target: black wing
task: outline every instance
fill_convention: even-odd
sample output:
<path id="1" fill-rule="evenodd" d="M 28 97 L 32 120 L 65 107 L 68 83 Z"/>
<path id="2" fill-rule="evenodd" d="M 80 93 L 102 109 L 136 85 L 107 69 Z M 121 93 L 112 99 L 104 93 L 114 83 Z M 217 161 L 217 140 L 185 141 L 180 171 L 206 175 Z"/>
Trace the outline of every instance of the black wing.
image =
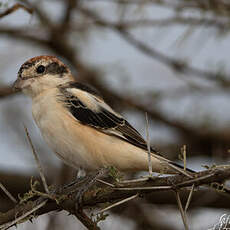
<path id="1" fill-rule="evenodd" d="M 104 106 L 98 103 L 98 109 L 92 109 L 88 106 L 74 94 L 70 92 L 67 88 L 61 88 L 61 91 L 64 96 L 64 102 L 66 106 L 72 115 L 79 121 L 83 124 L 88 125 L 107 134 L 115 136 L 124 140 L 132 144 L 145 150 L 147 150 L 147 146 L 146 141 L 142 137 L 139 132 L 132 127 L 124 118 L 118 115 L 114 112 L 109 110 Z M 88 90 L 86 91 L 84 87 L 84 92 L 89 92 Z M 157 153 L 152 148 L 151 151 Z M 83 87 L 77 89 L 83 90 Z M 101 100 L 100 98 L 100 102 L 102 102 Z"/>

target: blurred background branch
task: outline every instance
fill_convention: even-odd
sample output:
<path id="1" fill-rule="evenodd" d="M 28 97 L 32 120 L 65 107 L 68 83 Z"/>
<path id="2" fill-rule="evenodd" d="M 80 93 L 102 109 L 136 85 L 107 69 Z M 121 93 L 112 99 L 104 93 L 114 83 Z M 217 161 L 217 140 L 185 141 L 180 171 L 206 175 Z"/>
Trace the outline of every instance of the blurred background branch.
<path id="1" fill-rule="evenodd" d="M 179 195 L 180 189 L 186 188 L 193 185 L 197 187 L 201 185 L 209 185 L 227 196 L 229 200 L 230 190 L 222 184 L 224 181 L 230 177 L 229 165 L 228 165 L 222 167 L 220 166 L 213 169 L 207 170 L 194 174 L 192 179 L 183 175 L 164 177 L 160 177 L 143 181 L 138 181 L 122 182 L 122 181 L 110 183 L 112 187 L 105 184 L 104 186 L 99 182 L 95 181 L 89 190 L 84 193 L 82 200 L 80 211 L 76 211 L 76 197 L 79 191 L 92 176 L 93 175 L 89 175 L 84 178 L 77 181 L 68 186 L 64 186 L 60 188 L 51 188 L 54 192 L 46 194 L 38 191 L 33 183 L 31 183 L 31 190 L 21 198 L 19 203 L 13 208 L 4 213 L 0 214 L 0 229 L 4 229 L 27 220 L 30 215 L 41 215 L 56 210 L 64 209 L 69 213 L 76 216 L 88 229 L 100 229 L 94 221 L 82 212 L 84 208 L 94 208 L 103 203 L 113 203 L 118 200 L 122 200 L 139 193 L 139 196 L 151 193 L 155 193 L 155 191 L 176 191 Z M 100 174 L 104 178 L 109 176 L 110 169 L 102 169 L 104 172 Z M 97 177 L 98 171 L 93 176 Z M 21 216 L 25 216 L 22 220 Z"/>

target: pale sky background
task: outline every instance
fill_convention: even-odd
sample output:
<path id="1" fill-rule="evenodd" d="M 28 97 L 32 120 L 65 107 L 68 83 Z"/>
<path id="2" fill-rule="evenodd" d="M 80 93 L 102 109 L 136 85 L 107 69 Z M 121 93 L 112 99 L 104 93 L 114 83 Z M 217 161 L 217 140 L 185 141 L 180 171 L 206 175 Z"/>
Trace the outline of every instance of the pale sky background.
<path id="1" fill-rule="evenodd" d="M 93 65 L 100 66 L 104 71 L 106 80 L 112 88 L 118 89 L 122 86 L 120 93 L 129 94 L 136 93 L 141 95 L 141 89 L 164 91 L 186 85 L 183 79 L 173 73 L 165 66 L 141 54 L 119 37 L 109 30 L 105 30 L 102 32 L 97 32 L 85 42 L 79 43 L 83 45 L 82 52 L 82 57 Z M 59 161 L 42 139 L 38 130 L 32 119 L 31 110 L 31 103 L 29 99 L 22 95 L 19 95 L 0 100 L 0 166 L 1 170 L 17 170 L 23 173 L 28 173 L 36 170 L 31 151 L 23 131 L 23 122 L 27 126 L 39 152 L 43 152 L 50 153 L 47 161 L 43 162 L 44 168 L 48 167 L 50 163 L 59 165 Z M 215 69 L 222 63 L 228 63 L 230 46 L 229 39 L 220 38 L 216 39 L 213 30 L 204 29 L 200 29 L 192 34 L 191 37 L 180 44 L 178 37 L 185 32 L 184 28 L 178 26 L 171 29 L 170 34 L 166 28 L 146 30 L 143 38 L 143 31 L 138 31 L 137 36 L 159 50 L 172 56 L 192 61 L 193 65 L 200 68 L 211 68 Z M 209 94 L 205 96 L 195 93 L 193 96 L 189 95 L 182 98 L 169 98 L 154 105 L 165 111 L 173 117 L 185 117 L 188 121 L 192 120 L 195 116 L 202 114 L 206 114 L 210 120 L 213 127 L 220 125 L 226 125 L 225 121 L 229 121 L 230 114 L 229 93 L 225 93 L 219 92 L 211 98 Z M 33 47 L 30 43 L 26 44 L 0 36 L 0 66 L 1 72 L 0 83 L 10 84 L 16 79 L 17 72 L 21 64 L 33 56 L 52 53 L 38 47 Z M 19 10 L 13 14 L 0 20 L 0 25 L 25 26 L 30 26 L 36 24 L 36 20 L 34 16 L 29 15 L 23 11 Z M 194 230 L 198 224 L 208 222 L 211 226 L 218 221 L 219 217 L 224 214 L 224 210 L 214 211 L 216 210 L 203 210 L 203 213 L 192 214 L 194 218 L 192 224 Z M 151 130 L 151 138 L 154 143 L 163 142 L 174 142 L 177 137 L 174 132 L 152 123 Z M 144 115 L 134 115 L 127 112 L 126 117 L 144 136 L 144 125 L 145 119 Z M 163 218 L 178 225 L 178 229 L 182 229 L 182 226 L 179 212 L 169 217 L 164 216 L 159 207 L 159 219 Z M 154 15 L 154 18 L 170 15 L 169 11 L 158 8 L 148 8 L 148 15 Z M 116 229 L 117 217 L 109 217 L 109 221 L 105 221 L 103 229 Z M 201 159 L 195 159 L 192 164 L 192 155 L 189 160 L 194 167 L 194 169 L 201 169 L 200 165 L 209 162 L 204 158 L 200 164 L 194 164 L 194 162 L 200 162 Z M 53 17 L 57 19 L 62 7 L 56 4 Z M 30 229 L 35 226 L 29 223 L 24 225 L 19 226 L 18 229 Z M 108 13 L 107 16 L 113 18 L 112 12 L 108 10 L 108 4 L 101 4 Z M 197 79 L 194 84 L 204 84 L 208 88 L 213 86 Z M 124 224 L 126 229 L 132 229 L 132 224 L 126 224 L 127 219 Z M 43 216 L 38 218 L 35 222 L 39 221 Z M 209 116 L 209 111 L 211 111 L 212 117 Z M 139 17 L 146 15 L 140 13 Z M 228 65 L 225 69 L 230 71 Z M 71 219 L 64 214 L 65 218 Z M 73 222 L 73 230 L 74 228 L 75 219 Z M 130 12 L 130 17 L 133 16 Z M 21 135 L 18 134 L 20 130 Z"/>

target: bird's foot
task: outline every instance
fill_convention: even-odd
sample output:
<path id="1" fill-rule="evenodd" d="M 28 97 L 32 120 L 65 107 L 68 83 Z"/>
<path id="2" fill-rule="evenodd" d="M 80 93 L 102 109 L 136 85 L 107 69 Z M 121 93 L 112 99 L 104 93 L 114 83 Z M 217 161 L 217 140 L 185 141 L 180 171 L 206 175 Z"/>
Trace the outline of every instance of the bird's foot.
<path id="1" fill-rule="evenodd" d="M 82 185 L 78 188 L 78 191 L 75 197 L 76 202 L 75 204 L 75 208 L 76 210 L 80 208 L 82 208 L 83 199 L 84 193 L 88 191 L 97 181 L 97 179 L 98 179 L 103 176 L 107 173 L 108 173 L 108 170 L 106 168 L 102 168 L 95 173 L 95 172 L 90 175 L 84 177 L 81 181 Z"/>
<path id="2" fill-rule="evenodd" d="M 86 176 L 86 171 L 80 167 L 77 172 L 76 174 L 76 178 L 82 180 L 80 179 L 84 179 Z"/>
<path id="3" fill-rule="evenodd" d="M 89 187 L 86 183 L 86 185 L 81 186 L 78 191 L 75 197 L 75 210 L 82 209 L 83 203 L 83 197 L 85 192 L 87 192 L 90 187 L 90 185 Z"/>

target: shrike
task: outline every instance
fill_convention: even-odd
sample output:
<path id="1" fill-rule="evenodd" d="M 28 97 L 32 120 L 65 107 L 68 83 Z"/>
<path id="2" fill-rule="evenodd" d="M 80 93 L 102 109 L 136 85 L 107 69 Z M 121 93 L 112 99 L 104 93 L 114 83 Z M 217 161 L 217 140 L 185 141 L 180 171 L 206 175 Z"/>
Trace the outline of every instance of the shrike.
<path id="1" fill-rule="evenodd" d="M 38 56 L 29 60 L 22 65 L 18 73 L 18 77 L 14 85 L 15 88 L 21 90 L 32 99 L 32 111 L 33 117 L 45 140 L 52 150 L 67 164 L 75 168 L 81 167 L 87 170 L 95 170 L 107 166 L 113 166 L 122 171 L 143 171 L 148 169 L 148 153 L 146 141 L 142 137 L 122 116 L 114 111 L 103 99 L 98 92 L 86 85 L 81 84 L 74 79 L 68 67 L 55 57 L 51 56 Z M 151 147 L 151 159 L 153 171 L 169 174 L 181 172 L 186 174 L 182 167 L 169 160 L 162 157 Z"/>

